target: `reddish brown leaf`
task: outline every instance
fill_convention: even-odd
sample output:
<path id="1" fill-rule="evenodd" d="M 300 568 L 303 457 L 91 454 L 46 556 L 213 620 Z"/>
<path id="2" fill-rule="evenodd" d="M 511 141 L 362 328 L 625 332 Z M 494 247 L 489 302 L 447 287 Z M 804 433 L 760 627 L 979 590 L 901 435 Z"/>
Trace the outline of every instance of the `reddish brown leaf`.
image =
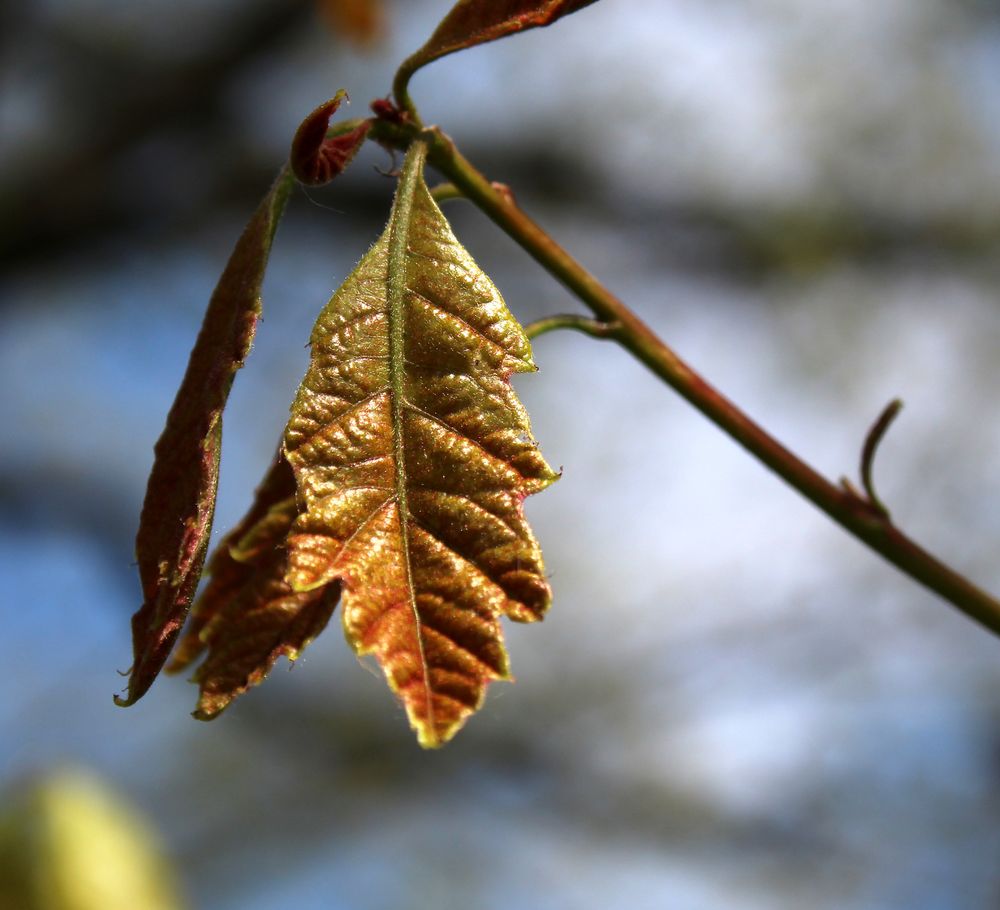
<path id="1" fill-rule="evenodd" d="M 275 230 L 292 184 L 290 172 L 285 168 L 263 200 L 236 245 L 210 301 L 184 377 L 157 445 L 137 533 L 136 550 L 144 601 L 132 619 L 134 659 L 126 699 L 116 695 L 118 705 L 131 705 L 148 690 L 167 658 L 185 618 L 200 577 L 214 513 L 222 428 L 222 413 L 234 377 L 249 351 L 261 309 L 260 289 Z"/>
<path id="2" fill-rule="evenodd" d="M 335 583 L 323 588 L 304 593 L 293 592 L 284 579 L 287 567 L 285 550 L 278 546 L 262 556 L 251 579 L 204 630 L 209 653 L 195 675 L 201 691 L 194 717 L 210 721 L 247 689 L 262 682 L 279 657 L 284 655 L 294 662 L 304 649 L 326 626 L 339 599 L 339 585 Z M 287 501 L 283 515 L 286 532 L 295 514 L 295 501 Z"/>
<path id="3" fill-rule="evenodd" d="M 496 40 L 526 29 L 546 26 L 597 1 L 595 0 L 460 0 L 441 22 L 431 37 L 422 48 L 405 61 L 401 69 L 409 75 L 432 61 L 451 53 L 480 44 Z"/>
<path id="4" fill-rule="evenodd" d="M 271 507 L 246 534 L 218 552 L 211 562 L 221 570 L 217 584 L 209 584 L 197 607 L 202 627 L 197 639 L 208 648 L 208 655 L 195 676 L 202 690 L 195 716 L 204 720 L 212 719 L 236 697 L 261 682 L 282 654 L 293 660 L 325 628 L 340 596 L 337 582 L 308 592 L 294 592 L 286 582 L 287 562 L 285 539 L 297 512 L 295 494 Z"/>
<path id="5" fill-rule="evenodd" d="M 195 603 L 181 639 L 166 669 L 167 673 L 180 673 L 198 658 L 207 644 L 203 631 L 220 611 L 236 597 L 256 571 L 255 561 L 259 548 L 252 552 L 239 546 L 259 526 L 272 509 L 295 495 L 295 479 L 288 462 L 279 453 L 255 492 L 254 500 L 248 512 L 217 546 L 208 564 L 209 581 Z M 242 557 L 238 561 L 233 555 L 235 547 Z M 276 537 L 278 543 L 284 542 Z"/>
<path id="6" fill-rule="evenodd" d="M 303 184 L 318 186 L 330 181 L 344 170 L 363 144 L 371 125 L 371 120 L 364 120 L 352 125 L 347 125 L 344 131 L 328 137 L 329 121 L 346 96 L 345 90 L 339 90 L 335 97 L 317 107 L 300 125 L 293 139 L 290 157 L 290 163 L 296 178 Z"/>
<path id="7" fill-rule="evenodd" d="M 293 407 L 284 442 L 305 509 L 289 534 L 289 581 L 295 591 L 309 592 L 340 579 L 344 588 L 344 623 L 347 637 L 359 654 L 374 653 L 402 701 L 423 746 L 438 746 L 448 740 L 481 703 L 488 682 L 509 677 L 499 618 L 539 620 L 551 601 L 539 547 L 522 513 L 522 499 L 556 479 L 532 439 L 528 418 L 509 383 L 510 373 L 534 371 L 529 341 L 493 285 L 455 238 L 421 175 L 426 147 L 417 141 L 408 153 L 387 229 L 321 313 L 312 336 L 312 360 Z"/>
<path id="8" fill-rule="evenodd" d="M 202 689 L 195 717 L 205 720 L 213 719 L 235 698 L 263 680 L 282 653 L 293 660 L 326 625 L 339 597 L 339 586 L 335 584 L 306 593 L 294 593 L 283 579 L 288 567 L 284 540 L 296 515 L 295 480 L 288 462 L 278 457 L 257 491 L 251 510 L 218 546 L 209 564 L 211 579 L 198 599 L 168 672 L 178 672 L 190 664 L 207 647 L 209 653 L 194 677 Z"/>

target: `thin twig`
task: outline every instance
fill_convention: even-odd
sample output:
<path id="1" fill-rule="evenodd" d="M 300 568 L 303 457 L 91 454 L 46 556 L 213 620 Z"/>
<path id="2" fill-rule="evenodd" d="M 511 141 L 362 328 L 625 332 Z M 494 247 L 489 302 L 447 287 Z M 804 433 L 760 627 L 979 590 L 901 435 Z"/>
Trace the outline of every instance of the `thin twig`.
<path id="1" fill-rule="evenodd" d="M 867 434 L 862 450 L 860 462 L 860 476 L 870 505 L 888 519 L 890 514 L 888 510 L 876 493 L 873 480 L 873 464 L 879 446 L 889 428 L 903 407 L 902 399 L 895 398 L 886 406 Z"/>
<path id="2" fill-rule="evenodd" d="M 441 202 L 459 199 L 466 199 L 464 193 L 455 184 L 448 182 L 443 182 L 431 188 L 431 194 L 435 201 L 440 204 Z M 499 182 L 494 181 L 492 185 L 498 192 L 508 197 L 513 202 L 514 200 L 513 193 L 507 185 Z"/>

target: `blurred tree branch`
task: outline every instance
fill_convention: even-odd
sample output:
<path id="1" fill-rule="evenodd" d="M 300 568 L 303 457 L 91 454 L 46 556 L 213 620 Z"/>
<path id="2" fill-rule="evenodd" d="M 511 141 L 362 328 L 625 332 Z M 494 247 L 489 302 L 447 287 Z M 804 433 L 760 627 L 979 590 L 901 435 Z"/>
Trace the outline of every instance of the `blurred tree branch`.
<path id="1" fill-rule="evenodd" d="M 38 167 L 17 167 L 0 190 L 0 261 L 42 256 L 49 258 L 56 249 L 73 244 L 84 229 L 88 234 L 130 224 L 143 201 L 124 199 L 109 191 L 120 177 L 123 159 L 153 136 L 173 130 L 197 129 L 199 147 L 215 147 L 215 158 L 231 162 L 230 178 L 236 182 L 247 168 L 238 152 L 239 137 L 228 134 L 220 117 L 221 99 L 248 62 L 285 41 L 308 21 L 314 6 L 309 0 L 272 0 L 247 7 L 216 34 L 214 43 L 194 59 L 171 57 L 167 64 L 118 55 L 107 48 L 91 47 L 65 32 L 45 36 L 74 78 L 72 104 L 82 107 L 88 127 L 86 134 L 69 136 L 54 154 L 45 156 Z M 30 14 L 21 11 L 22 29 L 31 30 Z M 156 174 L 142 175 L 154 183 Z"/>

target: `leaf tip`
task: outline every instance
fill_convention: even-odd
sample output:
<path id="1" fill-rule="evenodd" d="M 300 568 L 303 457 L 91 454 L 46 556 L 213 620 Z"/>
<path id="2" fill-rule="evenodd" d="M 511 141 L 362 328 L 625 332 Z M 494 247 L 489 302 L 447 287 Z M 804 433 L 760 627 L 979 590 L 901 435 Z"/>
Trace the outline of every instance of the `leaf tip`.
<path id="1" fill-rule="evenodd" d="M 114 703 L 119 707 L 129 707 L 137 703 L 147 692 L 156 678 L 156 672 L 150 674 L 147 668 L 140 662 L 125 673 L 118 671 L 120 675 L 125 675 L 129 677 L 128 683 L 125 689 L 113 696 Z"/>
<path id="2" fill-rule="evenodd" d="M 433 751 L 442 748 L 451 737 L 450 736 L 446 739 L 440 737 L 431 730 L 416 728 L 418 744 L 421 748 L 427 751 Z"/>
<path id="3" fill-rule="evenodd" d="M 453 739 L 465 724 L 469 715 L 464 715 L 454 719 L 446 724 L 441 724 L 423 717 L 415 717 L 411 715 L 410 719 L 411 727 L 416 734 L 418 744 L 423 750 L 432 751 L 440 749 Z"/>
<path id="4" fill-rule="evenodd" d="M 194 719 L 204 722 L 210 722 L 220 716 L 232 702 L 235 696 L 228 693 L 218 692 L 212 693 L 203 691 L 195 709 L 191 714 Z"/>

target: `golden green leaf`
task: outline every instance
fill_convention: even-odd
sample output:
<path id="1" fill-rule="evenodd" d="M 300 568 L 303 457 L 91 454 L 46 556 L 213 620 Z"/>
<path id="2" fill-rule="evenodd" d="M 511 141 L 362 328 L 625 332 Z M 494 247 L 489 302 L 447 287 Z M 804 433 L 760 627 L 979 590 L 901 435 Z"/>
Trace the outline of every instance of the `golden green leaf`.
<path id="1" fill-rule="evenodd" d="M 523 515 L 522 500 L 557 478 L 532 439 L 528 417 L 509 383 L 511 373 L 535 371 L 528 339 L 494 286 L 455 237 L 423 180 L 426 145 L 416 141 L 407 154 L 387 229 L 322 311 L 313 332 L 311 362 L 293 406 L 285 438 L 286 454 L 296 476 L 302 512 L 288 537 L 289 583 L 296 592 L 309 592 L 339 579 L 343 586 L 345 632 L 358 654 L 374 654 L 404 705 L 422 746 L 437 747 L 449 739 L 481 704 L 488 682 L 510 677 L 499 618 L 532 621 L 541 618 L 551 599 L 539 547 Z"/>

